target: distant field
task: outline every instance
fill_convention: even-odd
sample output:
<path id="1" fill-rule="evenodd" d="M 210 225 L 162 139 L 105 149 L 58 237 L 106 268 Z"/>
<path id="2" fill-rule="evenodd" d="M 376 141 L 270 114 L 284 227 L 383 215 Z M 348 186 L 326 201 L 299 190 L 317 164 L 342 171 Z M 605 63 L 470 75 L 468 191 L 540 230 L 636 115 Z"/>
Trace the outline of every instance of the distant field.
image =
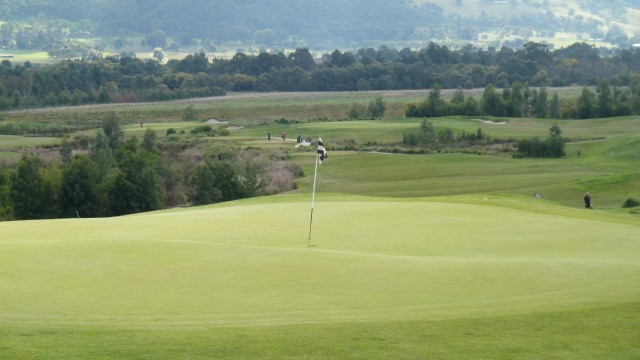
<path id="1" fill-rule="evenodd" d="M 8 135 L 0 135 L 0 150 L 4 150 L 18 146 L 23 147 L 34 147 L 39 145 L 43 145 L 52 144 L 58 142 L 59 140 L 55 138 L 47 137 L 28 137 Z"/>
<path id="2" fill-rule="evenodd" d="M 0 52 L 0 55 L 10 56 L 13 55 L 12 57 L 5 58 L 1 60 L 7 60 L 14 64 L 19 64 L 21 65 L 28 61 L 34 64 L 38 64 L 58 62 L 55 60 L 49 59 L 47 52 L 43 51 L 12 50 L 5 52 Z"/>

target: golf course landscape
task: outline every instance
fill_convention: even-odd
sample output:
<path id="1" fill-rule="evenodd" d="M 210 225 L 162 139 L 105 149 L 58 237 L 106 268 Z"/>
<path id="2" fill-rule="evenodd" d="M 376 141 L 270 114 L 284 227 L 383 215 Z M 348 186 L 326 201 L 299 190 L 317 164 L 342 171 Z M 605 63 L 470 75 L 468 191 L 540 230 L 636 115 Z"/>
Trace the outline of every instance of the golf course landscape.
<path id="1" fill-rule="evenodd" d="M 331 98 L 272 101 L 249 97 L 193 103 L 198 111 L 230 122 L 230 135 L 211 142 L 232 142 L 241 147 L 281 150 L 305 171 L 292 192 L 202 206 L 178 208 L 118 217 L 0 222 L 0 359 L 640 359 L 640 207 L 622 208 L 625 199 L 640 199 L 640 117 L 575 120 L 444 118 L 429 119 L 436 127 L 473 132 L 480 128 L 492 138 L 546 137 L 551 126 L 558 124 L 567 140 L 565 157 L 556 159 L 515 158 L 499 151 L 408 153 L 393 151 L 405 133 L 419 128 L 422 119 L 395 116 L 377 120 L 257 122 L 261 119 L 305 117 L 304 111 L 345 113 L 349 104 L 339 94 Z M 280 132 L 323 140 L 330 157 L 318 166 L 313 211 L 311 206 L 315 166 L 315 146 L 295 148 L 295 142 L 278 139 Z M 145 128 L 156 128 L 162 137 L 168 126 L 187 129 L 203 121 L 145 120 Z M 1 151 L 9 150 L 19 138 L 0 137 Z M 127 135 L 143 133 L 135 119 L 124 128 Z M 582 196 L 591 191 L 594 209 L 584 209 Z M 261 116 L 249 115 L 254 106 L 260 106 Z"/>

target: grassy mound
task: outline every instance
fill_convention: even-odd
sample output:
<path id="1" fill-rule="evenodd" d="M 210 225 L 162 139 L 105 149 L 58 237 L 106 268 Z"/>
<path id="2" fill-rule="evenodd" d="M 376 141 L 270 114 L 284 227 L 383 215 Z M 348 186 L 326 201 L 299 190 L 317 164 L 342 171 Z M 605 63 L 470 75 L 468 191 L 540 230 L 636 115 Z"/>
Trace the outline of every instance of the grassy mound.
<path id="1" fill-rule="evenodd" d="M 620 356 L 637 354 L 637 330 L 625 329 L 605 342 L 603 329 L 584 319 L 629 324 L 639 318 L 640 286 L 640 242 L 636 240 L 640 225 L 632 218 L 563 207 L 529 197 L 489 196 L 418 199 L 372 198 L 323 193 L 315 206 L 310 248 L 308 244 L 310 204 L 308 194 L 277 196 L 199 208 L 171 210 L 118 218 L 12 222 L 0 226 L 0 338 L 4 338 L 0 351 L 12 357 L 122 357 L 243 358 L 330 357 L 369 358 L 395 355 L 469 358 L 483 342 L 502 344 L 485 353 L 490 358 L 511 346 L 505 339 L 514 335 L 519 355 L 543 352 L 553 357 L 563 353 L 548 322 L 560 321 L 575 333 L 562 335 L 572 346 L 582 345 L 582 351 L 569 351 L 575 355 L 594 354 Z M 531 334 L 537 343 L 527 341 L 529 325 L 539 328 L 540 334 Z M 441 338 L 437 346 L 426 338 Z M 459 342 L 460 349 L 444 349 Z"/>

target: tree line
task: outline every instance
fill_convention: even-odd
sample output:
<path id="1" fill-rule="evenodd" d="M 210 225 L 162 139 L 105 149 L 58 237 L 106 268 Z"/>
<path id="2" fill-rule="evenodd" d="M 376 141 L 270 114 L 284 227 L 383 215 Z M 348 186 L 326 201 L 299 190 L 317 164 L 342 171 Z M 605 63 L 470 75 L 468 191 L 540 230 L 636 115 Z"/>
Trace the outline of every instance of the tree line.
<path id="1" fill-rule="evenodd" d="M 457 88 L 448 101 L 441 95 L 441 89 L 439 85 L 434 86 L 424 100 L 418 104 L 412 103 L 408 104 L 404 115 L 408 117 L 434 117 L 459 115 L 466 116 L 525 117 L 555 119 L 582 119 L 599 118 L 640 114 L 640 83 L 624 87 L 612 86 L 608 80 L 601 80 L 596 87 L 595 92 L 584 86 L 578 98 L 561 99 L 556 91 L 550 94 L 546 87 L 532 88 L 526 84 L 516 83 L 507 86 L 500 92 L 492 85 L 488 85 L 484 90 L 480 98 L 465 95 L 463 89 Z"/>
<path id="2" fill-rule="evenodd" d="M 253 91 L 348 91 L 430 89 L 437 85 L 445 89 L 483 88 L 491 85 L 497 88 L 515 87 L 517 83 L 535 87 L 556 87 L 573 85 L 596 86 L 604 80 L 619 89 L 626 87 L 637 89 L 640 83 L 640 49 L 622 50 L 606 56 L 590 45 L 577 43 L 565 48 L 551 51 L 545 44 L 528 43 L 521 49 L 478 49 L 470 45 L 454 51 L 446 46 L 430 43 L 427 47 L 416 50 L 406 48 L 398 50 L 383 46 L 378 49 L 363 48 L 355 52 L 336 50 L 315 60 L 307 48 L 299 48 L 288 54 L 263 52 L 257 55 L 238 53 L 230 59 L 210 59 L 203 53 L 191 54 L 180 60 L 171 60 L 165 66 L 153 60 L 138 59 L 133 53 L 93 60 L 65 60 L 52 65 L 34 66 L 29 62 L 14 66 L 7 58 L 0 63 L 0 110 L 36 107 L 121 102 L 157 101 L 184 98 L 223 95 L 228 91 L 244 92 Z"/>
<path id="3" fill-rule="evenodd" d="M 104 117 L 102 129 L 91 139 L 76 139 L 63 142 L 54 161 L 48 161 L 36 155 L 26 155 L 13 167 L 3 165 L 0 169 L 0 220 L 114 216 L 187 205 L 201 205 L 291 190 L 295 188 L 294 179 L 302 175 L 301 169 L 287 161 L 284 155 L 268 154 L 255 150 L 241 150 L 230 148 L 221 148 L 205 154 L 193 147 L 184 146 L 180 141 L 180 135 L 174 133 L 161 142 L 153 130 L 148 129 L 141 140 L 134 137 L 125 140 L 117 115 L 111 112 Z M 196 140 L 210 132 L 199 130 L 192 135 Z"/>

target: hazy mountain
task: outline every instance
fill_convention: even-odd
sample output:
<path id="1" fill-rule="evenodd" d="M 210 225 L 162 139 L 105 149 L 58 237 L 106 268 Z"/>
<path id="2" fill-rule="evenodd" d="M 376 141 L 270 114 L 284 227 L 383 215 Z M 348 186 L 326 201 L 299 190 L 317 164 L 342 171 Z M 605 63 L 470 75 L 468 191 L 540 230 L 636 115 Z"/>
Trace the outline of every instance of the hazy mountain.
<path id="1" fill-rule="evenodd" d="M 37 36 L 69 37 L 112 36 L 119 37 L 142 36 L 159 31 L 180 45 L 189 45 L 197 39 L 208 39 L 214 42 L 236 42 L 266 46 L 326 48 L 330 49 L 359 46 L 378 46 L 382 44 L 406 46 L 434 41 L 444 41 L 452 43 L 484 42 L 494 45 L 509 44 L 518 45 L 527 40 L 550 39 L 561 37 L 569 39 L 603 39 L 611 43 L 626 46 L 634 42 L 640 42 L 640 24 L 635 20 L 640 18 L 640 0 L 622 0 L 610 2 L 587 0 L 409 0 L 401 1 L 379 0 L 161 0 L 0 0 L 0 18 L 4 23 L 0 32 L 0 40 L 5 47 L 27 47 L 48 42 L 42 39 L 38 42 Z"/>

